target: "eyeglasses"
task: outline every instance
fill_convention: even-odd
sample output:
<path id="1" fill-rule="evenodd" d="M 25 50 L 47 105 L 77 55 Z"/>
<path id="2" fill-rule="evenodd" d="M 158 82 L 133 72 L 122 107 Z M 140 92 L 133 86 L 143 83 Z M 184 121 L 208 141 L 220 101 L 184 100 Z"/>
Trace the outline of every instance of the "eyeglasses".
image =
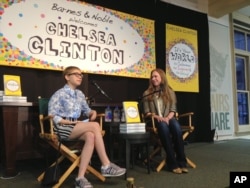
<path id="1" fill-rule="evenodd" d="M 67 75 L 70 75 L 68 76 L 73 75 L 79 78 L 83 78 L 83 74 L 78 73 L 74 72 L 76 73 L 71 73 Z"/>

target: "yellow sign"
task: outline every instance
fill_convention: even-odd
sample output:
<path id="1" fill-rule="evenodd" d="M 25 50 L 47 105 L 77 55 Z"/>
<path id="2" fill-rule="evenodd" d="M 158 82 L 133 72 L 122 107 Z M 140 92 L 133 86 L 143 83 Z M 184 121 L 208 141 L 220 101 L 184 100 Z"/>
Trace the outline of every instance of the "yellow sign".
<path id="1" fill-rule="evenodd" d="M 198 59 L 197 31 L 190 29 L 170 24 L 166 24 L 166 73 L 169 84 L 175 91 L 195 92 L 199 92 Z"/>

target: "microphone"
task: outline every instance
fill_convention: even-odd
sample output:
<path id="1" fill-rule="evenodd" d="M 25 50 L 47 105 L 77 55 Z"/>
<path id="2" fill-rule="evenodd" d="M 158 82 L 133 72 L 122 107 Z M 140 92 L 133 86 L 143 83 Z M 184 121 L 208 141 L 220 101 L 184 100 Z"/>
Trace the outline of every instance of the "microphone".
<path id="1" fill-rule="evenodd" d="M 163 89 L 161 86 L 159 90 L 157 90 L 153 91 L 153 92 L 146 95 L 144 95 L 138 98 L 139 101 L 143 99 L 148 96 L 152 95 L 156 93 L 160 93 L 164 90 Z"/>
<path id="2" fill-rule="evenodd" d="M 152 92 L 142 96 L 138 98 L 139 104 L 138 102 L 138 107 L 141 112 L 142 105 L 141 107 L 142 103 L 142 100 L 146 97 L 151 96 L 149 95 L 154 95 L 156 93 L 162 94 L 160 93 L 163 92 L 163 87 L 161 84 L 160 89 L 156 90 L 155 90 Z M 142 114 L 140 114 L 140 118 L 142 119 Z"/>
<path id="3" fill-rule="evenodd" d="M 104 95 L 104 96 L 110 100 L 112 100 L 112 98 L 107 95 L 100 87 L 95 81 L 91 81 L 92 84 L 98 89 L 100 93 Z"/>

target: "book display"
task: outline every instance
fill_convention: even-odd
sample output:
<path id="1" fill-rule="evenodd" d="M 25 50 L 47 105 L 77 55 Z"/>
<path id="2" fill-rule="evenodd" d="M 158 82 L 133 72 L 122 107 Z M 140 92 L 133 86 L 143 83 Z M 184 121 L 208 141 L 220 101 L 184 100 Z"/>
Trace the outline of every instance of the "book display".
<path id="1" fill-rule="evenodd" d="M 20 76 L 14 75 L 3 75 L 4 86 L 4 90 L 2 91 L 0 91 L 0 102 L 27 102 L 27 96 L 22 96 L 21 85 L 21 83 Z"/>
<path id="2" fill-rule="evenodd" d="M 146 131 L 145 127 L 145 123 L 132 123 L 126 124 L 128 123 L 121 123 L 119 129 L 120 129 L 120 133 L 145 133 Z"/>
<path id="3" fill-rule="evenodd" d="M 140 116 L 138 108 L 138 102 L 136 101 L 124 101 L 123 104 L 124 113 L 126 122 L 125 123 L 121 123 L 119 129 L 121 134 L 122 133 L 145 133 L 146 131 L 145 127 L 145 123 L 141 123 Z"/>
<path id="4" fill-rule="evenodd" d="M 0 102 L 27 102 L 27 97 L 25 96 L 12 96 L 0 95 Z"/>

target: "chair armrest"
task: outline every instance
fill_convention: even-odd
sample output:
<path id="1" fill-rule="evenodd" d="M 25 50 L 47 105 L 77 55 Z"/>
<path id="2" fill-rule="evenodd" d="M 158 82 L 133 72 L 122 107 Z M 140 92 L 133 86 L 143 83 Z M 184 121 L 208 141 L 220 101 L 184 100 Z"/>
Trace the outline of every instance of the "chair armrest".
<path id="1" fill-rule="evenodd" d="M 98 112 L 97 117 L 99 120 L 100 129 L 103 136 L 104 136 L 105 132 L 105 130 L 103 130 L 103 120 L 105 116 L 105 113 L 99 113 Z"/>
<path id="2" fill-rule="evenodd" d="M 148 118 L 151 123 L 152 127 L 146 129 L 150 129 L 148 130 L 155 132 L 153 133 L 157 133 L 157 129 L 155 124 L 155 120 L 154 117 L 155 113 L 147 113 L 146 116 L 142 116 L 144 117 L 144 121 L 146 124 Z"/>
<path id="3" fill-rule="evenodd" d="M 152 117 L 156 114 L 154 113 L 148 113 L 143 117 L 148 118 L 154 118 Z"/>
<path id="4" fill-rule="evenodd" d="M 99 113 L 98 112 L 97 117 L 105 117 L 105 114 L 103 113 Z"/>
<path id="5" fill-rule="evenodd" d="M 52 120 L 53 118 L 53 116 L 49 115 L 42 118 L 43 121 L 49 120 Z"/>
<path id="6" fill-rule="evenodd" d="M 40 136 L 44 134 L 53 135 L 54 135 L 53 124 L 53 116 L 49 115 L 47 116 L 39 115 L 40 126 L 41 130 Z M 46 121 L 49 122 L 50 131 L 49 133 L 45 133 L 44 130 L 46 125 L 45 124 Z"/>
<path id="7" fill-rule="evenodd" d="M 192 125 L 192 116 L 195 114 L 193 112 L 189 112 L 187 113 L 181 114 L 177 116 L 178 121 L 180 118 L 187 118 L 188 122 L 187 121 L 188 125 L 183 126 L 185 125 L 181 125 L 184 129 L 185 127 L 188 128 L 188 126 L 190 130 L 193 130 L 194 128 Z"/>
<path id="8" fill-rule="evenodd" d="M 178 115 L 178 119 L 179 118 L 195 115 L 194 114 L 193 112 L 190 112 L 186 113 Z"/>

